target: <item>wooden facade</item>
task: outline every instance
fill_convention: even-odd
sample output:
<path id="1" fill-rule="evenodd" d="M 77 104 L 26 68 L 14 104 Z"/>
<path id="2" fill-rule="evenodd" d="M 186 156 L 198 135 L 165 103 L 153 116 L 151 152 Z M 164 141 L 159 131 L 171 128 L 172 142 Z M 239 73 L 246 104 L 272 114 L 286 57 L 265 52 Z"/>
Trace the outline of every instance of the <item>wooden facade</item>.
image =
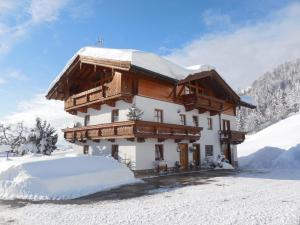
<path id="1" fill-rule="evenodd" d="M 64 100 L 65 104 L 65 110 L 72 114 L 76 114 L 80 112 L 86 113 L 88 108 L 100 110 L 102 105 L 104 104 L 114 107 L 117 101 L 122 100 L 126 102 L 131 103 L 135 95 L 183 105 L 187 111 L 197 109 L 199 113 L 209 112 L 211 116 L 219 114 L 224 114 L 234 116 L 236 115 L 236 108 L 241 105 L 245 105 L 235 93 L 218 74 L 215 70 L 200 72 L 196 74 L 187 76 L 185 79 L 179 80 L 139 68 L 134 67 L 128 62 L 113 60 L 107 60 L 84 56 L 77 56 L 56 82 L 51 88 L 46 97 L 49 99 Z M 193 142 L 199 139 L 201 128 L 188 126 L 144 121 L 127 121 L 123 122 L 118 122 L 88 126 L 69 128 L 63 130 L 66 140 L 71 141 L 80 141 L 93 140 L 98 141 L 102 139 L 112 140 L 120 138 L 131 140 L 136 138 L 141 141 L 147 138 L 156 138 L 161 141 L 168 139 L 172 139 L 176 141 L 185 140 Z M 240 143 L 245 139 L 245 134 L 237 131 L 222 131 L 221 136 L 221 142 L 226 142 L 236 144 Z M 248 104 L 247 107 L 253 107 Z"/>

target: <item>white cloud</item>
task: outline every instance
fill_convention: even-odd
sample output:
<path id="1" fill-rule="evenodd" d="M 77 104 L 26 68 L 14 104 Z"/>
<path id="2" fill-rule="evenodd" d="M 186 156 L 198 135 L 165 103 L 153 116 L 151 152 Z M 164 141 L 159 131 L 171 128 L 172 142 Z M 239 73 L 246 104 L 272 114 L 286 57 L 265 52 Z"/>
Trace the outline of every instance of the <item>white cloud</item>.
<path id="1" fill-rule="evenodd" d="M 217 11 L 213 10 L 207 9 L 209 10 L 205 10 L 202 14 L 202 18 L 205 25 L 209 27 L 214 26 L 230 26 L 231 24 L 231 19 L 229 15 L 220 13 L 221 12 L 215 12 Z"/>
<path id="2" fill-rule="evenodd" d="M 10 51 L 11 47 L 13 46 L 21 40 L 33 30 L 31 29 L 43 22 L 51 22 L 57 19 L 62 11 L 67 5 L 67 4 L 73 0 L 30 0 L 26 1 L 18 0 L 14 0 L 6 1 L 0 0 L 0 56 Z"/>
<path id="3" fill-rule="evenodd" d="M 20 102 L 15 112 L 10 113 L 9 115 L 2 118 L 0 118 L 0 122 L 5 123 L 10 123 L 15 124 L 13 123 L 23 122 L 27 127 L 32 127 L 34 123 L 36 118 L 39 117 L 44 120 L 47 120 L 52 126 L 56 128 L 59 134 L 59 144 L 66 145 L 63 139 L 61 129 L 68 127 L 72 127 L 74 123 L 74 117 L 64 111 L 63 101 L 47 100 L 42 94 L 38 94 L 33 99 L 26 101 Z"/>
<path id="4" fill-rule="evenodd" d="M 209 64 L 214 65 L 223 77 L 235 88 L 243 88 L 251 84 L 252 81 L 267 71 L 271 70 L 279 64 L 300 57 L 300 3 L 295 3 L 281 10 L 268 15 L 266 19 L 262 22 L 238 28 L 230 33 L 224 33 L 210 34 L 200 37 L 185 45 L 183 48 L 174 50 L 172 53 L 166 56 L 169 59 L 185 66 L 200 64 Z"/>
<path id="5" fill-rule="evenodd" d="M 29 76 L 28 78 L 22 71 L 18 70 L 12 70 L 8 71 L 8 72 L 6 76 L 10 78 L 12 78 L 16 80 L 23 81 L 29 80 Z"/>
<path id="6" fill-rule="evenodd" d="M 64 6 L 66 6 L 69 1 L 67 0 L 50 0 L 52 1 L 46 0 L 32 0 L 30 5 L 29 8 L 29 13 L 31 14 L 33 22 L 49 22 L 53 21 L 57 19 L 61 10 Z"/>

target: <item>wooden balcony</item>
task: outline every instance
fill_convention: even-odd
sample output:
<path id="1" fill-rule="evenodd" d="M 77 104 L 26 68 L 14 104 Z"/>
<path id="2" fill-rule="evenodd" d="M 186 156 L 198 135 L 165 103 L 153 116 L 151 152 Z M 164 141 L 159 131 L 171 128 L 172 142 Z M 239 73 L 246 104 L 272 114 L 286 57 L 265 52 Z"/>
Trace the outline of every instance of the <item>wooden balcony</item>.
<path id="1" fill-rule="evenodd" d="M 70 96 L 69 98 L 65 100 L 65 110 L 70 113 L 74 114 L 78 111 L 86 112 L 87 108 L 90 107 L 97 109 L 100 109 L 102 103 L 103 104 L 107 104 L 113 106 L 114 106 L 115 102 L 119 100 L 123 100 L 127 102 L 132 102 L 132 95 L 129 93 L 114 92 L 114 93 L 107 91 L 105 91 L 105 87 L 103 86 L 99 86 L 101 87 L 94 88 L 81 93 Z"/>
<path id="2" fill-rule="evenodd" d="M 122 122 L 116 122 L 107 124 L 84 126 L 85 127 L 68 128 L 63 130 L 65 139 L 68 141 L 73 141 L 100 140 L 102 139 L 111 140 L 123 138 L 124 139 L 131 139 L 138 138 L 138 141 L 142 141 L 147 138 L 155 138 L 159 141 L 163 141 L 167 139 L 172 139 L 176 141 L 188 140 L 193 142 L 199 139 L 202 128 L 198 127 L 180 125 L 161 123 L 146 121 L 126 121 Z"/>
<path id="3" fill-rule="evenodd" d="M 187 112 L 188 111 L 195 109 L 198 109 L 203 111 L 207 111 L 220 112 L 223 110 L 225 101 L 222 100 L 211 96 L 199 95 L 191 94 L 187 94 L 182 96 L 183 103 Z"/>
<path id="4" fill-rule="evenodd" d="M 228 131 L 222 130 L 221 132 L 220 130 L 221 143 L 225 143 L 238 144 L 242 143 L 245 139 L 245 132 L 229 130 Z"/>

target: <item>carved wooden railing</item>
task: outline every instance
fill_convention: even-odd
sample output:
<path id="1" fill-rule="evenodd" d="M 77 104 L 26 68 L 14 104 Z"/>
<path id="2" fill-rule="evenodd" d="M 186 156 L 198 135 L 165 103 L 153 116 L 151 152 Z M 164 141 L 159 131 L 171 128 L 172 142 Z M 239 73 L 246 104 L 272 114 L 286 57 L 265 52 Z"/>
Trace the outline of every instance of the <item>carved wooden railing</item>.
<path id="1" fill-rule="evenodd" d="M 195 109 L 202 109 L 216 111 L 222 111 L 224 106 L 225 101 L 222 100 L 211 96 L 200 95 L 192 94 L 187 94 L 182 96 L 182 99 L 186 109 L 188 111 Z"/>
<path id="2" fill-rule="evenodd" d="M 108 91 L 105 91 L 105 87 L 104 86 L 100 86 L 77 94 L 71 96 L 67 99 L 65 101 L 65 109 L 66 111 L 75 110 L 82 107 L 88 107 L 89 105 L 105 103 L 107 101 L 115 99 L 115 100 L 124 99 L 130 101 L 130 100 L 132 96 L 130 93 L 112 93 Z"/>
<path id="3" fill-rule="evenodd" d="M 219 132 L 221 133 L 220 134 L 221 142 L 224 143 L 240 144 L 241 143 L 245 140 L 245 132 L 229 130 L 223 130 Z"/>
<path id="4" fill-rule="evenodd" d="M 131 138 L 154 138 L 161 139 L 188 140 L 195 141 L 199 139 L 202 128 L 198 127 L 180 125 L 172 124 L 161 123 L 146 121 L 125 121 L 123 122 L 116 122 L 107 124 L 84 126 L 85 127 L 68 128 L 63 130 L 65 139 L 69 141 L 99 140 L 102 139 Z"/>

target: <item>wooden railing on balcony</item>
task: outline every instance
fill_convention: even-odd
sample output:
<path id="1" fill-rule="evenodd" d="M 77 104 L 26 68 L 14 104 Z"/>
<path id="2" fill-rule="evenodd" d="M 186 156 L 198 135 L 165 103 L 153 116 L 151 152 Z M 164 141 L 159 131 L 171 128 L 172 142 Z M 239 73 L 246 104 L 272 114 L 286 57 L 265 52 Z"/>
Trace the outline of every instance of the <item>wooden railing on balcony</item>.
<path id="1" fill-rule="evenodd" d="M 65 101 L 65 110 L 69 112 L 80 108 L 89 106 L 95 104 L 108 103 L 109 101 L 116 100 L 114 101 L 121 100 L 121 99 L 126 100 L 130 102 L 132 98 L 132 95 L 128 93 L 120 93 L 111 95 L 109 92 L 106 92 L 103 86 L 100 86 L 71 96 L 66 100 Z"/>
<path id="2" fill-rule="evenodd" d="M 238 144 L 242 143 L 245 139 L 245 132 L 229 130 L 221 130 L 220 133 L 221 143 L 225 143 Z"/>
<path id="3" fill-rule="evenodd" d="M 210 111 L 215 111 L 219 112 L 223 110 L 225 101 L 222 100 L 211 96 L 200 95 L 192 94 L 187 94 L 182 96 L 183 102 L 184 105 L 187 111 L 189 111 L 195 109 L 204 109 Z"/>
<path id="4" fill-rule="evenodd" d="M 156 138 L 162 141 L 166 139 L 182 140 L 186 140 L 195 141 L 199 139 L 202 128 L 198 127 L 180 125 L 172 124 L 161 123 L 146 121 L 126 121 L 122 122 L 116 122 L 107 124 L 84 126 L 85 127 L 68 128 L 63 130 L 65 139 L 69 141 L 78 141 L 95 140 L 108 139 L 106 140 L 121 138 L 143 138 L 141 139 L 150 138 Z"/>

